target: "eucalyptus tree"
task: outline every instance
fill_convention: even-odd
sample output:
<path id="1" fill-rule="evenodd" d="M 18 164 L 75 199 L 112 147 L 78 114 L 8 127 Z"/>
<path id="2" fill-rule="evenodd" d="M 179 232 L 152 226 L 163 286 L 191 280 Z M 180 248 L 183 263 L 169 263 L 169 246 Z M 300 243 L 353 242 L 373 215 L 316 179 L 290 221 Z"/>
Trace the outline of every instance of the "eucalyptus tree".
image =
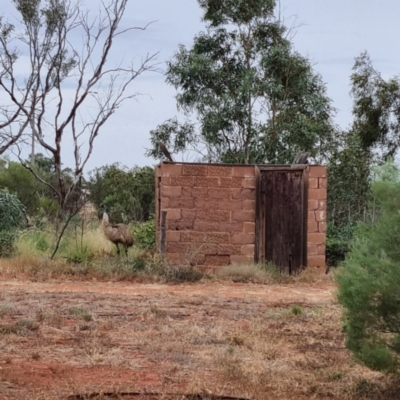
<path id="1" fill-rule="evenodd" d="M 314 156 L 323 155 L 334 130 L 331 120 L 334 111 L 321 78 L 313 69 L 309 60 L 294 50 L 289 38 L 291 33 L 275 15 L 275 0 L 197 0 L 204 13 L 203 18 L 207 28 L 195 36 L 191 49 L 181 45 L 172 60 L 167 63 L 166 82 L 177 89 L 176 99 L 178 110 L 183 112 L 187 118 L 187 122 L 179 123 L 178 117 L 173 117 L 151 132 L 152 149 L 147 152 L 155 158 L 162 158 L 158 143 L 163 142 L 174 152 L 191 149 L 199 150 L 206 160 L 243 163 L 262 162 L 291 162 L 297 150 L 307 150 Z"/>
<path id="2" fill-rule="evenodd" d="M 105 124 L 124 102 L 137 96 L 129 89 L 137 77 L 149 70 L 153 70 L 156 54 L 148 55 L 137 61 L 114 58 L 112 51 L 114 44 L 121 36 L 146 27 L 130 27 L 122 23 L 128 0 L 99 1 L 90 5 L 100 8 L 97 14 L 83 9 L 83 3 L 78 0 L 13 0 L 18 21 L 16 25 L 0 19 L 0 86 L 8 102 L 1 111 L 5 122 L 0 122 L 0 131 L 5 141 L 3 148 L 29 127 L 36 141 L 53 158 L 57 185 L 45 181 L 28 162 L 23 164 L 54 192 L 60 206 L 58 216 L 67 220 L 61 230 L 61 236 L 72 214 L 67 206 L 69 198 L 76 192 L 76 187 L 80 185 L 85 167 L 93 151 L 95 141 Z M 75 162 L 71 175 L 72 179 L 67 179 L 62 167 L 62 160 L 67 142 L 71 143 Z M 21 130 L 5 130 L 3 124 L 16 122 Z"/>
<path id="3" fill-rule="evenodd" d="M 380 72 L 375 69 L 367 52 L 365 52 L 356 58 L 351 78 L 352 86 L 351 92 L 354 99 L 353 113 L 354 115 L 354 128 L 361 139 L 364 148 L 368 150 L 380 159 L 394 156 L 400 145 L 400 78 L 397 76 L 386 80 L 382 78 Z"/>

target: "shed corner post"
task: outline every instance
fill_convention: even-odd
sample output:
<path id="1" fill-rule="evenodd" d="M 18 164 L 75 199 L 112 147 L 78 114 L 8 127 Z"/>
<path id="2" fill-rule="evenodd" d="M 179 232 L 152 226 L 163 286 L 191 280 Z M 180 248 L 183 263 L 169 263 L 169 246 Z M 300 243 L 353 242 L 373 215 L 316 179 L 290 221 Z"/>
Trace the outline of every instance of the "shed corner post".
<path id="1" fill-rule="evenodd" d="M 260 259 L 260 255 L 262 252 L 261 245 L 262 247 L 262 241 L 260 236 L 261 226 L 261 195 L 260 168 L 257 166 L 255 166 L 255 183 L 256 189 L 255 196 L 256 194 L 255 211 L 255 239 L 254 258 L 254 262 L 257 263 L 265 261 Z"/>
<path id="2" fill-rule="evenodd" d="M 160 250 L 161 258 L 163 259 L 165 258 L 166 238 L 166 223 L 167 211 L 163 210 L 161 211 L 160 230 Z"/>

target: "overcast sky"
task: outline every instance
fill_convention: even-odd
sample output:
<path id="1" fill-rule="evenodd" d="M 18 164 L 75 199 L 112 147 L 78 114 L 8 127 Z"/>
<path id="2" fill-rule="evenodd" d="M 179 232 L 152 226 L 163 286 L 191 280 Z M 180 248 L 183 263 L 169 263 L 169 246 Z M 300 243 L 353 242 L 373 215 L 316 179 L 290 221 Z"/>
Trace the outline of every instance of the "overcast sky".
<path id="1" fill-rule="evenodd" d="M 294 39 L 294 46 L 301 54 L 309 57 L 327 85 L 329 95 L 338 111 L 335 122 L 343 128 L 349 127 L 352 119 L 349 79 L 355 57 L 365 50 L 369 52 L 375 66 L 385 78 L 396 75 L 400 72 L 400 25 L 398 21 L 400 14 L 400 2 L 396 0 L 349 0 L 345 1 L 329 0 L 281 0 L 281 11 L 289 23 L 294 20 L 290 18 L 296 15 L 297 33 Z M 93 154 L 86 171 L 107 164 L 119 162 L 129 167 L 151 165 L 157 162 L 144 156 L 145 149 L 149 147 L 149 131 L 177 114 L 174 96 L 176 91 L 167 85 L 162 74 L 151 73 L 135 81 L 133 90 L 145 94 L 135 102 L 126 103 L 108 122 L 97 140 Z M 144 32 L 139 31 L 115 44 L 115 54 L 129 58 L 159 51 L 160 67 L 165 68 L 165 61 L 171 59 L 180 44 L 190 46 L 194 36 L 204 28 L 201 18 L 201 13 L 196 0 L 131 0 L 125 15 L 124 25 L 144 25 L 148 22 L 157 20 Z M 11 2 L 2 0 L 2 14 L 7 17 L 13 16 Z M 72 155 L 65 153 L 64 165 L 72 166 Z M 90 8 L 98 0 L 86 0 L 85 7 Z"/>

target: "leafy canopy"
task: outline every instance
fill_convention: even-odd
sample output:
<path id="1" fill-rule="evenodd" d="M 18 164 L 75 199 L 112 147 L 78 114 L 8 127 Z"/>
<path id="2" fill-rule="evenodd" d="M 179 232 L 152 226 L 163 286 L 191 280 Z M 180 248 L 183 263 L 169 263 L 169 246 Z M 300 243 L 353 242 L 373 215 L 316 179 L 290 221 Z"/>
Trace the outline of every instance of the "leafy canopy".
<path id="1" fill-rule="evenodd" d="M 154 211 L 155 203 L 155 185 L 154 168 L 148 167 L 137 167 L 129 169 L 116 163 L 92 170 L 89 174 L 88 188 L 90 192 L 90 198 L 97 208 L 100 209 L 101 204 L 105 203 L 109 206 L 110 218 L 115 223 L 121 222 L 142 221 L 148 220 Z"/>
<path id="2" fill-rule="evenodd" d="M 395 77 L 388 80 L 384 80 L 379 72 L 374 68 L 368 53 L 364 52 L 356 60 L 351 78 L 352 84 L 352 94 L 354 98 L 354 102 L 353 113 L 355 117 L 355 127 L 362 141 L 364 147 L 375 151 L 378 156 L 389 157 L 394 156 L 400 145 L 400 77 Z"/>
<path id="3" fill-rule="evenodd" d="M 173 152 L 191 149 L 198 151 L 208 160 L 239 163 L 268 162 L 291 162 L 298 150 L 308 150 L 313 155 L 324 154 L 326 145 L 331 139 L 333 131 L 331 120 L 333 112 L 330 99 L 326 96 L 326 88 L 319 75 L 314 72 L 309 60 L 295 51 L 287 37 L 289 33 L 284 25 L 274 15 L 275 2 L 270 0 L 199 0 L 200 7 L 204 10 L 205 31 L 198 34 L 194 39 L 193 45 L 189 50 L 181 44 L 172 61 L 167 63 L 166 81 L 177 89 L 176 97 L 178 110 L 183 111 L 188 120 L 181 125 L 176 118 L 171 118 L 151 132 L 153 147 L 148 154 L 160 159 L 159 141 L 164 142 Z"/>

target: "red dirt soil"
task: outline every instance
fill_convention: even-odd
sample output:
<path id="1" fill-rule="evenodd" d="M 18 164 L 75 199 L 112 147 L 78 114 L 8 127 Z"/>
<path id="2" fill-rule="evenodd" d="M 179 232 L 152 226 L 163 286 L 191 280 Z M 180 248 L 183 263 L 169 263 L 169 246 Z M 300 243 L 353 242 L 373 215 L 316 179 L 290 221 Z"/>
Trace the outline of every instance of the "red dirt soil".
<path id="1" fill-rule="evenodd" d="M 61 302 L 58 310 L 75 301 L 86 301 L 90 305 L 96 302 L 108 308 L 97 312 L 95 307 L 93 313 L 98 320 L 112 310 L 111 317 L 128 315 L 137 312 L 134 301 L 149 302 L 151 309 L 150 317 L 143 313 L 134 317 L 136 324 L 150 322 L 161 306 L 168 310 L 168 321 L 180 321 L 185 318 L 198 321 L 212 317 L 212 312 L 218 318 L 218 308 L 215 304 L 227 304 L 237 311 L 244 305 L 254 303 L 261 311 L 267 307 L 289 306 L 295 304 L 312 307 L 335 304 L 335 285 L 328 279 L 319 283 L 307 284 L 263 285 L 213 282 L 209 283 L 176 285 L 91 282 L 54 282 L 48 283 L 9 281 L 0 282 L 0 303 L 15 305 L 14 312 L 0 316 L 0 326 L 10 325 L 22 317 L 30 318 L 29 309 L 37 315 L 51 308 L 53 303 Z M 184 372 L 179 372 L 176 378 L 165 372 L 167 362 L 162 359 L 153 363 L 139 345 L 134 349 L 128 345 L 124 351 L 124 337 L 120 342 L 113 336 L 113 340 L 118 342 L 118 349 L 138 362 L 136 368 L 118 364 L 102 365 L 78 365 L 74 360 L 75 352 L 66 352 L 75 346 L 82 348 L 89 339 L 82 339 L 85 327 L 81 327 L 79 347 L 76 336 L 76 318 L 65 315 L 59 327 L 56 323 L 41 326 L 34 332 L 29 332 L 25 335 L 0 335 L 0 400 L 23 399 L 49 399 L 64 398 L 68 394 L 79 392 L 84 389 L 87 393 L 93 390 L 119 390 L 184 391 L 190 382 L 185 381 Z M 114 326 L 108 327 L 105 320 L 96 337 L 102 340 L 105 334 L 113 331 Z M 248 325 L 245 315 L 236 325 L 245 329 Z M 42 341 L 40 353 L 35 356 L 35 341 Z M 214 305 L 204 312 L 207 301 Z M 182 355 L 176 354 L 176 363 L 180 363 Z M 202 374 L 208 380 L 206 371 Z"/>

